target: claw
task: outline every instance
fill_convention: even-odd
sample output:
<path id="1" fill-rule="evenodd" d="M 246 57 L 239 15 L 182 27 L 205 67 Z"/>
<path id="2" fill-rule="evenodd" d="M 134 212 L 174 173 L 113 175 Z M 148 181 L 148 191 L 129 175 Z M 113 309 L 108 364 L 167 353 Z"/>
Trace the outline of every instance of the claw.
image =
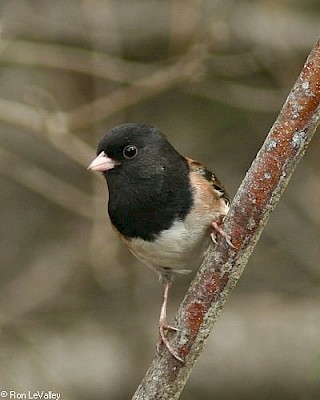
<path id="1" fill-rule="evenodd" d="M 164 330 L 171 331 L 180 332 L 181 330 L 181 329 L 171 325 L 164 324 L 163 327 Z"/>
<path id="2" fill-rule="evenodd" d="M 228 245 L 233 248 L 236 249 L 236 247 L 232 244 L 231 240 L 231 236 L 224 232 L 224 231 L 221 227 L 217 222 L 212 222 L 211 225 L 214 231 L 210 234 L 212 241 L 216 244 L 217 242 L 216 237 L 216 233 L 219 233 L 225 240 Z"/>
<path id="3" fill-rule="evenodd" d="M 216 233 L 214 232 L 213 231 L 210 235 L 211 239 L 214 244 L 217 244 Z"/>
<path id="4" fill-rule="evenodd" d="M 183 363 L 185 363 L 184 362 L 183 358 L 179 356 L 173 348 L 168 339 L 165 331 L 171 330 L 175 331 L 179 331 L 179 329 L 165 324 L 159 324 L 159 330 L 160 338 L 159 343 L 157 347 L 159 348 L 161 343 L 163 343 L 166 347 L 169 352 L 174 358 Z"/>
<path id="5" fill-rule="evenodd" d="M 232 244 L 231 239 L 227 238 L 225 238 L 225 239 L 227 243 L 231 248 L 236 249 L 236 247 Z"/>

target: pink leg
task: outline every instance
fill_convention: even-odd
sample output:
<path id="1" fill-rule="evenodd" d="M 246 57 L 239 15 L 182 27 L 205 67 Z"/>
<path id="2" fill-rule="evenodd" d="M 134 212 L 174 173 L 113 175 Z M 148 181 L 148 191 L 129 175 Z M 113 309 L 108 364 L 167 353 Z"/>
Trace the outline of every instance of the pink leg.
<path id="1" fill-rule="evenodd" d="M 221 227 L 217 222 L 212 222 L 211 225 L 213 229 L 213 231 L 210 236 L 211 236 L 212 241 L 215 243 L 217 243 L 216 238 L 216 234 L 219 233 L 225 240 L 230 247 L 234 248 L 236 247 L 232 244 L 230 235 L 226 234 Z"/>
<path id="2" fill-rule="evenodd" d="M 170 330 L 173 331 L 178 331 L 179 329 L 173 326 L 167 324 L 166 315 L 167 304 L 169 291 L 171 284 L 171 282 L 166 282 L 164 285 L 164 289 L 163 302 L 161 308 L 160 316 L 159 320 L 159 324 L 160 344 L 162 341 L 166 347 L 171 355 L 178 360 L 183 363 L 184 363 L 184 361 L 175 351 L 168 340 L 166 336 L 166 331 Z"/>

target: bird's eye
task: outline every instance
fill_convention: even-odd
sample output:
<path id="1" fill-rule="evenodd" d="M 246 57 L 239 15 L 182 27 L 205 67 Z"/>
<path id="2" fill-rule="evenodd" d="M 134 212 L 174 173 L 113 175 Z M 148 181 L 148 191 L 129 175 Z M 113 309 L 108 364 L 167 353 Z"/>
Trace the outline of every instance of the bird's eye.
<path id="1" fill-rule="evenodd" d="M 137 147 L 133 145 L 129 145 L 125 147 L 123 151 L 123 156 L 128 159 L 132 159 L 133 158 L 137 155 L 138 151 Z"/>

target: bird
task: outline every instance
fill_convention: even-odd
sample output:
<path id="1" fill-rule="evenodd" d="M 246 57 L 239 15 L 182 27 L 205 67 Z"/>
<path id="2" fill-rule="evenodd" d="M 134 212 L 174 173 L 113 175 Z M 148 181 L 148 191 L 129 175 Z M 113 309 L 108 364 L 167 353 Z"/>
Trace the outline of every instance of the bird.
<path id="1" fill-rule="evenodd" d="M 229 245 L 233 247 L 230 236 L 224 232 L 221 226 L 230 206 L 229 196 L 218 178 L 198 161 L 182 156 L 170 143 L 158 127 L 142 123 L 126 123 L 113 128 L 102 137 L 98 145 L 96 156 L 87 168 L 92 171 L 102 172 L 107 183 L 109 195 L 108 209 L 111 225 L 136 258 L 157 273 L 164 289 L 159 321 L 159 343 L 163 343 L 173 357 L 184 363 L 184 359 L 174 350 L 167 336 L 167 331 L 179 331 L 177 327 L 170 325 L 167 321 L 167 305 L 169 292 L 175 276 L 191 273 L 190 268 L 199 268 L 205 253 L 212 241 L 216 243 L 217 234 L 221 235 Z"/>

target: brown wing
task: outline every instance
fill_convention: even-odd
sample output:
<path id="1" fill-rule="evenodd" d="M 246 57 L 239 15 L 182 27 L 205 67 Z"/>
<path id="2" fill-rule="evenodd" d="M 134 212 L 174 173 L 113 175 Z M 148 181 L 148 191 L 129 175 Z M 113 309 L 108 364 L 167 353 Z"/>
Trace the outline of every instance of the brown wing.
<path id="1" fill-rule="evenodd" d="M 204 166 L 199 162 L 190 158 L 187 158 L 190 170 L 202 176 L 211 184 L 214 191 L 218 196 L 219 198 L 223 198 L 228 206 L 230 205 L 230 201 L 229 196 L 224 187 L 216 176 Z"/>

